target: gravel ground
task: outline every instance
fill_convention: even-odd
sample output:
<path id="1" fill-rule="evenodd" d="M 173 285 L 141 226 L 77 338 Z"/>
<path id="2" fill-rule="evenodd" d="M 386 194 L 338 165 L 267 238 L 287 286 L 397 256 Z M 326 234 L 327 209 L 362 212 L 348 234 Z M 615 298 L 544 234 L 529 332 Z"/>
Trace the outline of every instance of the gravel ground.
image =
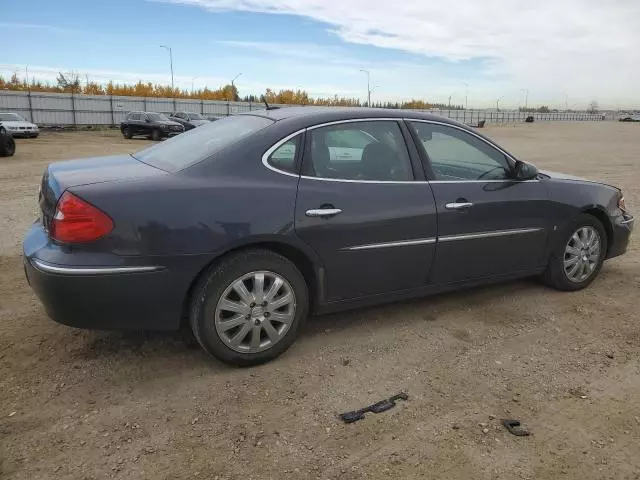
<path id="1" fill-rule="evenodd" d="M 177 335 L 80 331 L 49 321 L 23 278 L 20 244 L 22 235 L 36 215 L 36 193 L 44 165 L 53 160 L 132 151 L 148 142 L 124 140 L 113 132 L 95 133 L 44 133 L 36 140 L 17 140 L 17 155 L 0 163 L 0 477 L 8 479 L 283 479 L 373 479 L 384 478 L 479 479 L 639 479 L 640 475 L 640 320 L 636 301 L 640 285 L 640 252 L 636 241 L 625 256 L 607 262 L 599 278 L 585 291 L 568 294 L 551 290 L 531 279 L 313 319 L 289 353 L 269 364 L 248 370 L 225 367 L 183 343 Z M 606 181 L 623 187 L 630 209 L 640 210 L 640 125 L 605 122 L 601 123 L 546 123 L 488 128 L 484 130 L 513 153 L 542 167 Z M 335 414 L 372 403 L 402 390 L 409 392 L 409 400 L 389 411 L 350 425 L 340 424 Z M 534 435 L 516 438 L 501 428 L 500 418 L 519 418 Z"/>

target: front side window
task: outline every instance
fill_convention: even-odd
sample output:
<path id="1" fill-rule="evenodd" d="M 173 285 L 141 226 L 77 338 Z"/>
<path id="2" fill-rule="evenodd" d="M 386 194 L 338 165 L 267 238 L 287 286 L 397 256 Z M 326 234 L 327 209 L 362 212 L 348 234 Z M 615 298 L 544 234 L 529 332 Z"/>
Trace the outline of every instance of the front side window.
<path id="1" fill-rule="evenodd" d="M 297 136 L 285 142 L 276 149 L 267 159 L 268 163 L 277 169 L 292 173 L 296 173 L 296 167 L 295 162 L 301 135 L 297 135 Z"/>
<path id="2" fill-rule="evenodd" d="M 321 178 L 372 181 L 413 181 L 413 174 L 407 148 L 398 123 L 394 121 L 364 121 L 362 122 L 350 122 L 312 129 L 308 133 L 309 140 L 304 161 L 305 174 Z"/>
<path id="3" fill-rule="evenodd" d="M 418 122 L 411 122 L 429 158 L 436 180 L 455 181 L 488 180 L 502 180 L 510 178 L 510 165 L 505 155 L 484 141 L 460 129 L 437 124 Z"/>

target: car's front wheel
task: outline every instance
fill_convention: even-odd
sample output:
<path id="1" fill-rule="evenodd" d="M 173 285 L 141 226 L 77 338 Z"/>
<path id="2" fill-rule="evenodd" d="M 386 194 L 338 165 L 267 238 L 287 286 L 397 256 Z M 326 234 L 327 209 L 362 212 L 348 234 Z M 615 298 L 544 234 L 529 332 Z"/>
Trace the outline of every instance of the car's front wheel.
<path id="1" fill-rule="evenodd" d="M 132 129 L 129 127 L 125 127 L 123 131 L 123 135 L 125 139 L 131 139 L 133 135 Z"/>
<path id="2" fill-rule="evenodd" d="M 565 233 L 552 253 L 543 276 L 545 283 L 559 290 L 570 291 L 580 290 L 588 286 L 596 277 L 601 269 L 607 250 L 607 240 L 606 233 L 602 224 L 597 218 L 588 214 L 582 214 L 565 229 Z"/>
<path id="3" fill-rule="evenodd" d="M 308 308 L 308 290 L 304 277 L 292 262 L 278 254 L 267 250 L 256 249 L 243 251 L 229 257 L 212 267 L 203 277 L 193 294 L 190 321 L 194 335 L 204 350 L 223 362 L 241 366 L 255 365 L 269 361 L 286 351 L 294 341 L 306 320 Z"/>
<path id="4" fill-rule="evenodd" d="M 151 133 L 151 139 L 154 141 L 160 141 L 162 137 L 162 133 L 160 130 L 156 129 L 154 129 Z"/>

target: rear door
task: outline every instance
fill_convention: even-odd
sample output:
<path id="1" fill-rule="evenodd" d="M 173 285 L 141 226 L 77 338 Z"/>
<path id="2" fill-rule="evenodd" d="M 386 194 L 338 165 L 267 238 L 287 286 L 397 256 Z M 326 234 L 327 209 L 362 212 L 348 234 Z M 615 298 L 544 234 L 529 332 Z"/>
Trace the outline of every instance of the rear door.
<path id="1" fill-rule="evenodd" d="M 438 243 L 431 279 L 432 284 L 442 284 L 476 279 L 489 276 L 509 275 L 538 268 L 545 263 L 544 254 L 548 232 L 549 204 L 545 187 L 537 180 L 517 181 L 512 176 L 513 160 L 505 153 L 479 136 L 461 127 L 434 122 L 410 121 L 409 125 L 423 154 L 438 213 Z"/>
<path id="2" fill-rule="evenodd" d="M 295 227 L 297 235 L 314 249 L 322 259 L 324 267 L 324 301 L 336 301 L 407 289 L 424 285 L 427 281 L 434 254 L 437 230 L 435 205 L 429 185 L 425 182 L 414 145 L 407 147 L 408 131 L 403 123 L 392 119 L 371 119 L 359 121 L 347 121 L 318 126 L 307 129 L 302 168 L 295 210 Z"/>

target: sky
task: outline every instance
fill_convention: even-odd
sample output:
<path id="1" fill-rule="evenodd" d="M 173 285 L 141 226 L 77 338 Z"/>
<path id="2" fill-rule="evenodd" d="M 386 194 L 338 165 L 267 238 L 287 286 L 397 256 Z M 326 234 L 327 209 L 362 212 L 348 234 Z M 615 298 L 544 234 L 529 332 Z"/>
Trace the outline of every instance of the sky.
<path id="1" fill-rule="evenodd" d="M 263 93 L 265 89 L 304 89 L 313 96 L 345 96 L 366 99 L 368 70 L 373 101 L 420 99 L 468 106 L 514 108 L 525 104 L 580 109 L 595 100 L 604 108 L 640 108 L 640 0 L 437 0 L 174 0 L 33 0 L 3 3 L 0 27 L 4 41 L 0 56 L 0 75 L 7 77 L 15 72 L 23 78 L 27 66 L 30 78 L 54 81 L 58 72 L 76 71 L 83 79 L 134 83 L 139 80 L 170 84 L 169 53 L 161 44 L 172 48 L 175 83 L 182 88 L 218 87 L 234 79 L 241 95 Z"/>

